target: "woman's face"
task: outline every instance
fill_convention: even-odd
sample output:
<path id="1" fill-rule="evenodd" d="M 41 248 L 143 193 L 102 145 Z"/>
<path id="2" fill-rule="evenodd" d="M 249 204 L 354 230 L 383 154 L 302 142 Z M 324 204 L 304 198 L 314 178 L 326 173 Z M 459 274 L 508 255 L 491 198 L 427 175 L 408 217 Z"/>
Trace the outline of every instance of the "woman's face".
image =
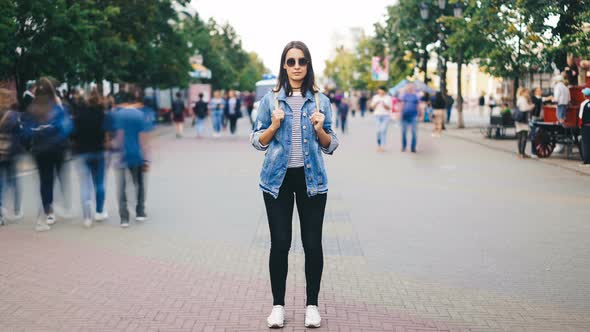
<path id="1" fill-rule="evenodd" d="M 287 52 L 285 59 L 285 63 L 283 63 L 283 68 L 286 70 L 288 78 L 292 81 L 303 81 L 303 80 L 307 74 L 307 64 L 303 65 L 300 64 L 300 61 L 310 60 L 306 59 L 302 50 L 293 48 Z M 288 63 L 293 64 L 293 66 L 286 65 Z M 299 60 L 304 58 L 305 60 Z M 294 64 L 292 63 L 294 59 Z"/>
<path id="2" fill-rule="evenodd" d="M 535 89 L 535 95 L 540 96 L 542 95 L 542 90 L 540 88 L 536 88 L 538 89 Z"/>

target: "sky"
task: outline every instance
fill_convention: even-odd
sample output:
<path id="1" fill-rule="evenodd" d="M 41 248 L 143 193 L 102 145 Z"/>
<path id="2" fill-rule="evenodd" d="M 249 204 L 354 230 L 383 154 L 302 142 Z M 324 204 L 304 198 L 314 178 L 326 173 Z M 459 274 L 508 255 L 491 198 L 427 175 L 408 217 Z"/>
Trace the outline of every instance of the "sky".
<path id="1" fill-rule="evenodd" d="M 206 20 L 212 17 L 219 23 L 228 23 L 233 26 L 241 37 L 243 46 L 246 51 L 254 51 L 261 57 L 266 67 L 270 69 L 274 74 L 278 73 L 281 53 L 284 47 L 289 41 L 296 40 L 303 41 L 310 50 L 314 66 L 314 71 L 321 76 L 325 67 L 325 61 L 329 59 L 331 51 L 334 47 L 334 34 L 346 34 L 350 27 L 359 27 L 364 28 L 366 34 L 373 35 L 373 23 L 383 20 L 387 6 L 393 4 L 396 0 L 370 0 L 349 2 L 330 0 L 301 0 L 289 1 L 267 0 L 234 1 L 224 0 L 193 0 L 190 5 L 192 9 L 196 10 L 201 18 Z"/>

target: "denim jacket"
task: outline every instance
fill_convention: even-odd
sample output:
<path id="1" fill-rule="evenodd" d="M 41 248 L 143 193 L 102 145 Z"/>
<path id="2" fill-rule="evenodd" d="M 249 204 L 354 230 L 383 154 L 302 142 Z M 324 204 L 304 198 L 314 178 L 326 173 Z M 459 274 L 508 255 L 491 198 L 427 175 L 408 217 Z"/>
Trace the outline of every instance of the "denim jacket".
<path id="1" fill-rule="evenodd" d="M 266 147 L 259 142 L 259 136 L 271 125 L 271 115 L 275 105 L 274 100 L 275 94 L 271 91 L 261 99 L 254 129 L 250 137 L 251 143 L 257 150 L 266 151 L 263 165 L 260 176 L 260 188 L 265 192 L 271 194 L 274 198 L 278 197 L 280 188 L 286 174 L 292 143 L 292 135 L 293 113 L 290 107 L 286 102 L 286 93 L 282 88 L 278 94 L 279 106 L 285 113 L 285 117 L 280 127 L 271 141 Z M 332 128 L 332 114 L 329 99 L 319 92 L 320 110 L 325 116 L 323 128 L 331 137 L 331 144 L 326 148 L 321 147 L 316 133 L 310 119 L 316 108 L 313 92 L 308 91 L 305 96 L 305 100 L 301 112 L 301 123 L 303 155 L 305 164 L 304 168 L 308 197 L 328 192 L 328 181 L 324 162 L 321 153 L 332 154 L 340 144 Z"/>

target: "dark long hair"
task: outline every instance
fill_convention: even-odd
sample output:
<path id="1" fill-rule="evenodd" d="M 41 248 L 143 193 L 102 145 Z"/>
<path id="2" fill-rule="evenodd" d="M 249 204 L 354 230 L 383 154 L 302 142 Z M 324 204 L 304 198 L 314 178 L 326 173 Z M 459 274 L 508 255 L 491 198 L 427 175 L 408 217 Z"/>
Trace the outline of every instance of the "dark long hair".
<path id="1" fill-rule="evenodd" d="M 28 111 L 32 114 L 37 121 L 47 121 L 52 108 L 56 104 L 57 100 L 57 96 L 54 84 L 50 77 L 41 77 L 36 83 L 36 90 L 35 97 L 30 106 Z"/>
<path id="2" fill-rule="evenodd" d="M 279 76 L 277 85 L 273 91 L 278 92 L 282 88 L 284 88 L 287 96 L 292 96 L 292 88 L 289 81 L 286 69 L 282 68 L 285 65 L 287 52 L 293 48 L 301 50 L 304 54 L 304 57 L 308 60 L 307 69 L 307 73 L 303 80 L 301 88 L 301 92 L 304 97 L 307 91 L 317 92 L 315 85 L 315 78 L 310 51 L 304 43 L 300 41 L 290 41 L 285 47 L 282 53 L 281 58 Z"/>

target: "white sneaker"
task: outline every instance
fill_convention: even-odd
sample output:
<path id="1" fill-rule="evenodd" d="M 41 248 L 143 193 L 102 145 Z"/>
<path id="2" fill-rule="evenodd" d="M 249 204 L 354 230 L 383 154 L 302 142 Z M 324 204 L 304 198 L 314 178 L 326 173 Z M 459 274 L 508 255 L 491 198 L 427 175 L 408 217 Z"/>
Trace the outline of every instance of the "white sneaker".
<path id="1" fill-rule="evenodd" d="M 24 218 L 24 215 L 22 211 L 20 209 L 19 211 L 15 211 L 14 214 L 13 219 L 15 220 L 19 220 Z"/>
<path id="2" fill-rule="evenodd" d="M 94 220 L 98 222 L 103 221 L 108 219 L 108 213 L 105 211 L 101 212 L 103 213 L 98 213 L 98 211 L 95 215 L 95 216 Z"/>
<path id="3" fill-rule="evenodd" d="M 51 228 L 47 223 L 42 221 L 38 221 L 35 228 L 36 231 L 41 232 L 50 230 Z"/>
<path id="4" fill-rule="evenodd" d="M 267 318 L 267 326 L 270 328 L 282 328 L 284 325 L 284 321 L 285 311 L 283 306 L 281 305 L 274 305 L 271 313 Z"/>
<path id="5" fill-rule="evenodd" d="M 128 228 L 129 226 L 129 222 L 127 221 L 122 221 L 120 225 L 122 228 Z"/>
<path id="6" fill-rule="evenodd" d="M 56 221 L 55 216 L 54 214 L 48 214 L 46 218 L 46 223 L 47 225 L 51 225 L 55 224 Z"/>
<path id="7" fill-rule="evenodd" d="M 83 223 L 85 227 L 89 228 L 92 227 L 93 223 L 92 219 L 88 218 L 89 219 L 85 219 Z"/>
<path id="8" fill-rule="evenodd" d="M 308 305 L 306 309 L 305 318 L 305 327 L 318 328 L 320 327 L 321 323 L 321 318 L 318 307 L 314 305 Z"/>

